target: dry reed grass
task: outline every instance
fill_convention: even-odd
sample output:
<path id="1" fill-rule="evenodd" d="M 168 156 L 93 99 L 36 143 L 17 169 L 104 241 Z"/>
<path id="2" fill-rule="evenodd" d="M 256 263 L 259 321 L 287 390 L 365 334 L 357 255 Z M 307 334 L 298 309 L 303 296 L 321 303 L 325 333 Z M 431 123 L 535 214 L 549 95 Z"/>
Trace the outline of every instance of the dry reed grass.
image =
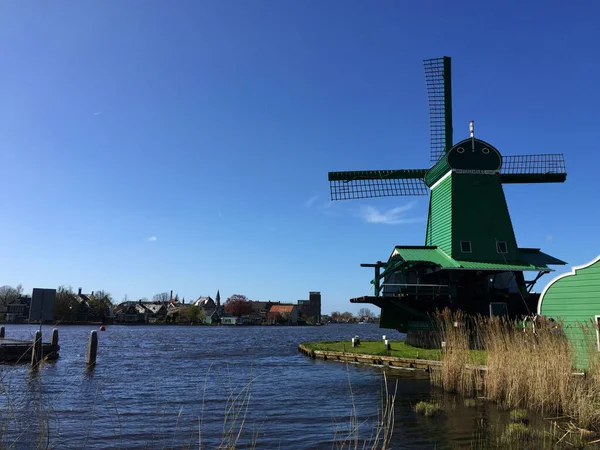
<path id="1" fill-rule="evenodd" d="M 569 418 L 581 428 L 600 431 L 600 360 L 595 340 L 596 330 L 592 323 L 579 325 L 587 350 L 588 368 L 584 376 L 574 375 L 575 351 L 563 332 L 548 324 L 538 323 L 534 328 L 517 328 L 516 323 L 497 317 L 477 317 L 468 322 L 462 312 L 451 313 L 448 309 L 436 313 L 435 318 L 439 328 L 441 340 L 446 343 L 441 369 L 432 375 L 433 384 L 446 390 L 470 396 L 476 391 L 507 409 L 523 408 L 549 416 L 560 416 Z M 469 347 L 484 348 L 487 354 L 487 370 L 482 372 L 467 369 Z"/>
<path id="2" fill-rule="evenodd" d="M 468 397 L 473 395 L 479 385 L 476 373 L 469 368 L 470 344 L 471 339 L 467 322 L 467 317 L 461 312 L 453 313 L 446 309 L 435 316 L 435 321 L 439 331 L 442 349 L 442 365 L 441 369 L 433 371 L 431 379 L 433 384 L 449 392 L 456 392 Z"/>

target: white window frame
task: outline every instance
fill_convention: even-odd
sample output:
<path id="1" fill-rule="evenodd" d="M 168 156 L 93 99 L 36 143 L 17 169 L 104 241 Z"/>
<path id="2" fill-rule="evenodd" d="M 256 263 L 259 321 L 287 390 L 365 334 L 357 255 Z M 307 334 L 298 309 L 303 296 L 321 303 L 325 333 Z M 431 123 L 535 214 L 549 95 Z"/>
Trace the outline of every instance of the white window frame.
<path id="1" fill-rule="evenodd" d="M 472 253 L 472 245 L 471 241 L 460 241 L 460 248 L 462 253 Z M 463 248 L 463 243 L 468 243 L 469 247 L 469 251 L 465 251 Z"/>

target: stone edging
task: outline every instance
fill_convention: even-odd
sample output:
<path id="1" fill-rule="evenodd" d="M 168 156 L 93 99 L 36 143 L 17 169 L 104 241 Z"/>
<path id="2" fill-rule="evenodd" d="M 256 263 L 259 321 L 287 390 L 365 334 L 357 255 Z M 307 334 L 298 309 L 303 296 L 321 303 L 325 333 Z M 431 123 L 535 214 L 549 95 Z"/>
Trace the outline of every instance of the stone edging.
<path id="1" fill-rule="evenodd" d="M 422 370 L 430 373 L 432 369 L 440 368 L 442 364 L 441 361 L 418 359 L 393 357 L 389 356 L 371 355 L 355 353 L 316 350 L 312 350 L 300 343 L 298 350 L 305 355 L 313 359 L 320 358 L 318 359 L 365 364 L 379 366 L 386 366 L 394 368 L 400 368 Z"/>

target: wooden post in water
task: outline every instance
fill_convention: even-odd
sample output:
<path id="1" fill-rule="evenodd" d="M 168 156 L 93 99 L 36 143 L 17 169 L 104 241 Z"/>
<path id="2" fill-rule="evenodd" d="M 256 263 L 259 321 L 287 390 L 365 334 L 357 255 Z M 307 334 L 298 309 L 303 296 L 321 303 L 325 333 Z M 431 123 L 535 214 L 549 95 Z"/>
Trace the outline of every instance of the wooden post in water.
<path id="1" fill-rule="evenodd" d="M 54 328 L 52 332 L 51 342 L 51 346 L 57 346 L 59 341 L 59 336 L 58 329 L 56 328 Z"/>
<path id="2" fill-rule="evenodd" d="M 94 367 L 96 363 L 97 349 L 98 341 L 97 332 L 96 330 L 92 330 L 90 335 L 88 347 L 87 362 L 87 367 L 90 368 Z"/>
<path id="3" fill-rule="evenodd" d="M 4 338 L 5 336 L 5 328 L 6 327 L 2 326 L 0 328 L 0 338 Z"/>
<path id="4" fill-rule="evenodd" d="M 41 330 L 36 330 L 35 337 L 33 342 L 31 362 L 31 368 L 37 368 L 41 362 L 42 352 L 42 334 Z"/>

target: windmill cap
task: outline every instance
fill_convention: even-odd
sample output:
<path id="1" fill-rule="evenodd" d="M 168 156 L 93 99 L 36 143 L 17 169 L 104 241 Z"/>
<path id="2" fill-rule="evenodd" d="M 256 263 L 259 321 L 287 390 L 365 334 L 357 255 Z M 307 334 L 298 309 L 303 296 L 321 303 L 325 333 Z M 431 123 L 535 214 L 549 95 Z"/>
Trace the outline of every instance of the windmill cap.
<path id="1" fill-rule="evenodd" d="M 469 170 L 492 171 L 499 171 L 502 165 L 502 157 L 499 151 L 488 143 L 484 141 L 474 138 L 470 138 L 456 144 L 449 150 L 446 156 L 449 168 L 456 170 Z"/>

